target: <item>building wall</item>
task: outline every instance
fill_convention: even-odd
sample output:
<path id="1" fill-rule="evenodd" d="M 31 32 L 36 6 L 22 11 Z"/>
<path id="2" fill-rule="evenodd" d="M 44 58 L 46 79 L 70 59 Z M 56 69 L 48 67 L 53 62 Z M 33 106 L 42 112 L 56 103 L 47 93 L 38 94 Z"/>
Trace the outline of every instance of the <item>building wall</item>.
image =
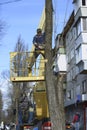
<path id="1" fill-rule="evenodd" d="M 86 105 L 84 108 L 84 101 L 82 101 L 83 87 L 84 87 L 83 83 L 85 83 L 85 89 L 87 86 L 87 73 L 83 74 L 80 74 L 79 67 L 79 65 L 75 63 L 79 60 L 78 63 L 81 64 L 80 62 L 82 62 L 81 60 L 85 61 L 84 60 L 84 57 L 86 61 L 87 59 L 86 55 L 87 51 L 83 51 L 86 50 L 86 46 L 81 50 L 79 54 L 80 58 L 80 60 L 77 54 L 77 49 L 81 43 L 83 46 L 83 44 L 87 45 L 87 31 L 86 29 L 84 33 L 83 26 L 83 24 L 81 20 L 83 20 L 83 14 L 85 14 L 83 7 L 82 9 L 82 0 L 76 0 L 76 2 L 74 4 L 74 18 L 75 20 L 71 26 L 66 34 L 65 38 L 66 50 L 67 66 L 67 79 L 66 96 L 66 102 L 65 100 L 66 108 L 66 118 L 70 120 L 71 121 L 75 112 L 78 111 L 81 113 L 80 130 L 87 130 L 86 123 L 87 122 L 85 118 L 86 118 L 86 114 L 85 109 L 86 111 Z M 78 13 L 78 9 L 79 11 L 81 7 L 81 11 L 84 12 L 84 13 L 79 13 L 80 15 L 79 17 Z M 78 99 L 79 101 L 79 105 L 78 107 L 76 106 Z M 85 90 L 85 93 L 87 93 L 87 90 Z M 85 6 L 86 11 L 87 12 L 87 9 Z M 77 22 L 80 20 L 80 23 Z M 78 18 L 77 16 L 78 14 Z"/>
<path id="2" fill-rule="evenodd" d="M 79 60 L 77 56 L 77 52 L 76 47 L 77 49 L 79 45 L 85 43 L 87 46 L 87 31 L 84 32 L 86 33 L 83 33 L 81 28 L 82 28 L 82 23 L 78 26 L 81 26 L 79 27 L 80 29 L 80 33 L 81 34 L 77 35 L 77 31 L 78 29 L 76 24 L 75 24 L 79 19 L 79 17 L 84 17 L 80 14 L 82 16 L 78 16 L 78 17 L 77 21 L 74 21 L 72 25 L 70 27 L 65 36 L 64 40 L 65 40 L 66 47 L 66 51 L 67 67 L 67 82 L 66 96 L 70 94 L 67 94 L 68 93 L 70 92 L 71 93 L 71 97 L 68 97 L 75 100 L 76 100 L 78 94 L 80 94 L 81 96 L 82 92 L 82 82 L 87 79 L 87 75 L 86 77 L 87 74 L 80 74 L 78 69 L 79 69 L 77 65 L 76 64 L 77 60 Z M 82 0 L 78 0 L 78 1 L 76 0 L 76 2 L 74 2 L 74 12 L 75 10 L 74 18 L 75 20 L 76 15 L 76 11 L 80 10 L 78 9 L 82 7 Z M 80 54 L 83 61 L 85 57 L 85 61 L 86 59 L 87 61 L 87 57 L 85 56 L 86 54 L 85 55 L 86 51 L 86 47 L 85 45 Z M 86 10 L 87 12 L 87 7 Z M 84 52 L 85 49 L 85 54 Z M 67 96 L 66 99 L 68 98 Z"/>
<path id="3" fill-rule="evenodd" d="M 80 130 L 87 130 L 87 118 L 86 113 L 87 105 L 87 101 L 85 98 L 82 102 L 82 96 L 84 93 L 87 94 L 87 69 L 86 71 L 83 65 L 83 62 L 86 67 L 85 61 L 87 60 L 87 24 L 87 0 L 85 0 L 85 5 L 82 5 L 83 0 L 73 0 L 74 12 L 74 16 L 71 16 L 69 21 L 64 29 L 66 28 L 66 30 L 64 30 L 63 30 L 64 37 L 63 38 L 63 44 L 66 50 L 66 71 L 67 69 L 66 76 L 66 89 L 65 106 L 66 120 L 70 120 L 71 123 L 73 116 L 77 110 L 78 111 L 81 113 L 81 117 L 80 126 L 81 124 Z M 61 45 L 59 38 L 58 41 L 57 47 Z M 79 46 L 81 46 L 80 50 L 78 50 Z M 74 21 L 72 21 L 73 18 L 71 17 L 74 17 Z M 83 73 L 83 69 L 84 71 L 86 73 Z M 87 95 L 84 96 L 87 97 Z M 64 31 L 65 31 L 65 35 L 64 32 Z M 85 17 L 85 21 L 84 19 Z M 70 22 L 71 21 L 73 22 Z"/>

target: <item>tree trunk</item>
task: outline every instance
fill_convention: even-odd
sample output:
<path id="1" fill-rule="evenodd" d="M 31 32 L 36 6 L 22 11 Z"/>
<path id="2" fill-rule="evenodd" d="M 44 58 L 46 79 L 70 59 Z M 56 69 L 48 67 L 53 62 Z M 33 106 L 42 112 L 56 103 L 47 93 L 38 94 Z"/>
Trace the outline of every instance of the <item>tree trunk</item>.
<path id="1" fill-rule="evenodd" d="M 63 95 L 63 88 L 62 84 L 63 76 L 59 76 L 57 77 L 53 75 L 52 68 L 52 31 L 53 29 L 52 24 L 53 26 L 52 14 L 53 10 L 52 5 L 52 0 L 45 0 L 45 4 L 46 10 L 45 8 L 46 18 L 46 25 L 45 30 L 46 34 L 45 45 L 46 43 L 45 55 L 47 60 L 46 67 L 46 84 L 47 94 L 48 102 L 49 112 L 52 124 L 53 124 L 52 127 L 53 130 L 65 130 L 65 121 L 64 110 Z"/>

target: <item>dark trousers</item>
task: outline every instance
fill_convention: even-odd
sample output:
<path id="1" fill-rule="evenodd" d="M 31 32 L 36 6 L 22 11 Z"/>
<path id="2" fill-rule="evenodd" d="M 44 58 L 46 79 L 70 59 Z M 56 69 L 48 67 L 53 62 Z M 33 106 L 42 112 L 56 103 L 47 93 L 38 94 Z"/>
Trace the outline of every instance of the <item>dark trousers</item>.
<path id="1" fill-rule="evenodd" d="M 39 49 L 35 48 L 35 59 L 37 59 L 37 57 L 41 54 L 45 59 L 45 55 L 39 51 L 42 51 Z"/>

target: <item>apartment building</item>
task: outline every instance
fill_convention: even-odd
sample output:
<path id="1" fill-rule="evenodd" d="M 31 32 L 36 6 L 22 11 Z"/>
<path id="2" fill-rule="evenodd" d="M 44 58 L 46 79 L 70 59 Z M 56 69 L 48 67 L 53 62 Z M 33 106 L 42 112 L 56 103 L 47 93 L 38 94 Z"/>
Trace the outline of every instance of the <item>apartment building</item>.
<path id="1" fill-rule="evenodd" d="M 73 7 L 73 11 L 65 27 L 64 28 L 62 33 L 57 35 L 56 40 L 56 46 L 55 44 L 56 52 L 57 52 L 56 59 L 58 67 L 57 72 L 63 74 L 61 73 L 66 74 L 66 89 L 64 89 L 65 102 L 65 106 L 66 120 L 68 120 L 72 121 L 73 116 L 76 111 L 80 112 L 81 116 L 81 123 L 80 129 L 83 130 L 87 130 L 87 0 L 74 0 L 72 1 Z"/>

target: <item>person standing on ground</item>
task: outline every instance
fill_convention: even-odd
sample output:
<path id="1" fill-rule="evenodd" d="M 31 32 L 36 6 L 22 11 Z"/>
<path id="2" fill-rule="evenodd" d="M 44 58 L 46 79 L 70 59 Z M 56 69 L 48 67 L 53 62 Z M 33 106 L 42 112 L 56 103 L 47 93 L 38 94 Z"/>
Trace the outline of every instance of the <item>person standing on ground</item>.
<path id="1" fill-rule="evenodd" d="M 76 112 L 73 118 L 72 124 L 75 128 L 75 130 L 80 130 L 80 116 L 79 112 Z"/>

